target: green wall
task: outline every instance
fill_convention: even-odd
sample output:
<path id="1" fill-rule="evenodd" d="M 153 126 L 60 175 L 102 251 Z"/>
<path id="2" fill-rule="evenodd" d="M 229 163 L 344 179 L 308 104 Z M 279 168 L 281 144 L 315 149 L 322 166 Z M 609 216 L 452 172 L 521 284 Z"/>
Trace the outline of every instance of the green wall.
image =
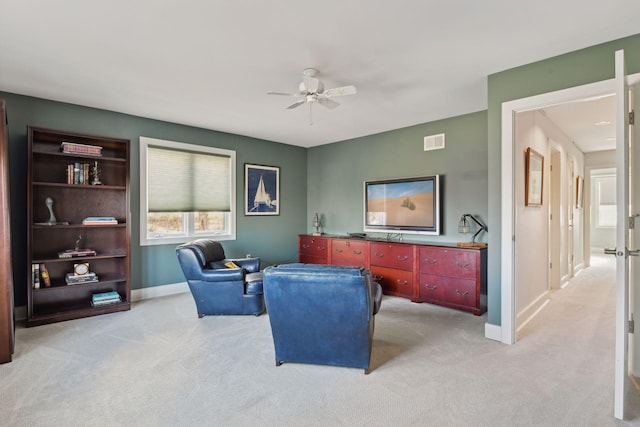
<path id="1" fill-rule="evenodd" d="M 182 282 L 184 278 L 176 259 L 175 245 L 139 246 L 139 137 L 143 136 L 236 150 L 237 172 L 237 240 L 223 243 L 227 255 L 233 257 L 250 253 L 261 258 L 264 265 L 295 261 L 297 257 L 297 235 L 307 229 L 306 193 L 306 168 L 307 156 L 306 149 L 237 135 L 213 131 L 91 108 L 0 92 L 0 98 L 6 99 L 9 124 L 9 161 L 11 185 L 12 234 L 15 302 L 17 306 L 26 305 L 26 274 L 19 274 L 26 271 L 26 194 L 27 146 L 26 125 L 129 139 L 131 143 L 131 253 L 132 289 Z M 244 217 L 243 201 L 244 163 L 260 164 L 280 167 L 281 191 L 280 216 Z"/>
<path id="2" fill-rule="evenodd" d="M 486 111 L 465 115 L 309 149 L 308 162 L 308 208 L 307 229 L 312 232 L 311 215 L 316 212 L 325 216 L 325 233 L 340 234 L 363 231 L 363 182 L 368 180 L 443 174 L 443 196 L 442 232 L 440 236 L 406 235 L 405 239 L 427 241 L 440 241 L 453 242 L 470 240 L 470 236 L 459 235 L 457 229 L 458 220 L 463 213 L 471 213 L 478 216 L 482 222 L 487 222 L 487 146 Z M 424 136 L 445 133 L 445 150 L 423 151 Z M 478 240 L 487 241 L 484 232 Z M 384 234 L 367 234 L 384 236 Z"/>
<path id="3" fill-rule="evenodd" d="M 640 34 L 630 37 L 602 44 L 494 74 L 488 77 L 488 168 L 489 172 L 488 191 L 489 227 L 488 280 L 488 323 L 501 325 L 501 290 L 500 279 L 501 235 L 500 231 L 501 223 L 501 109 L 504 102 L 528 97 L 614 78 L 614 51 L 624 48 L 628 74 L 640 72 Z"/>

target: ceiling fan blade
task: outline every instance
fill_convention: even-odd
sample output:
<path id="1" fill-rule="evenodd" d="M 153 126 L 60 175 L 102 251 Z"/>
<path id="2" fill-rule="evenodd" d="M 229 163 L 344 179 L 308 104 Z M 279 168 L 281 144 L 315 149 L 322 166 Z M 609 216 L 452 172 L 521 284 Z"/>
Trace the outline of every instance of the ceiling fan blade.
<path id="1" fill-rule="evenodd" d="M 268 95 L 274 95 L 289 96 L 293 97 L 300 96 L 300 94 L 296 93 L 292 93 L 274 92 L 267 92 Z"/>
<path id="2" fill-rule="evenodd" d="M 328 109 L 333 109 L 339 106 L 340 105 L 338 102 L 325 98 L 319 98 L 318 97 L 317 102 L 325 107 L 330 108 Z"/>
<path id="3" fill-rule="evenodd" d="M 348 95 L 352 95 L 357 93 L 355 86 L 351 85 L 347 86 L 346 86 L 330 89 L 328 89 L 322 93 L 323 96 L 328 97 L 343 96 Z"/>
<path id="4" fill-rule="evenodd" d="M 306 99 L 302 99 L 295 102 L 287 107 L 285 108 L 288 109 L 292 109 L 298 107 L 306 102 Z"/>

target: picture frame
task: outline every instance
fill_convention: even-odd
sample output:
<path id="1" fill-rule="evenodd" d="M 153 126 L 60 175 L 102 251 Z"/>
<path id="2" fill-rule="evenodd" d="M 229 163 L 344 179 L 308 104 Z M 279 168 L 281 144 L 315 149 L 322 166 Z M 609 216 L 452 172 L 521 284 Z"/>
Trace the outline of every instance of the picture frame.
<path id="1" fill-rule="evenodd" d="M 259 216 L 280 215 L 280 168 L 275 166 L 270 166 L 245 163 L 244 209 L 245 216 Z"/>
<path id="2" fill-rule="evenodd" d="M 544 157 L 539 153 L 530 147 L 526 148 L 525 163 L 525 206 L 542 206 L 543 200 L 544 165 Z"/>
<path id="3" fill-rule="evenodd" d="M 576 198 L 575 207 L 580 210 L 583 206 L 584 200 L 584 178 L 580 176 L 576 176 Z"/>

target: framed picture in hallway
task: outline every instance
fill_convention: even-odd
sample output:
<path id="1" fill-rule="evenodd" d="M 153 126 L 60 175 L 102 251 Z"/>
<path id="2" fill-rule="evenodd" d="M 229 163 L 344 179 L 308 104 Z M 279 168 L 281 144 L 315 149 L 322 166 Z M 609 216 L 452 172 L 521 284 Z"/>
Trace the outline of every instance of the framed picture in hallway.
<path id="1" fill-rule="evenodd" d="M 250 216 L 279 215 L 280 189 L 280 182 L 279 180 L 280 168 L 278 167 L 250 164 L 245 164 L 245 187 L 244 195 L 245 215 Z"/>
<path id="2" fill-rule="evenodd" d="M 525 168 L 525 206 L 542 206 L 543 197 L 544 160 L 544 157 L 539 153 L 529 147 L 526 149 Z"/>
<path id="3" fill-rule="evenodd" d="M 575 206 L 579 209 L 583 207 L 584 195 L 584 178 L 580 176 L 576 176 L 576 201 Z"/>

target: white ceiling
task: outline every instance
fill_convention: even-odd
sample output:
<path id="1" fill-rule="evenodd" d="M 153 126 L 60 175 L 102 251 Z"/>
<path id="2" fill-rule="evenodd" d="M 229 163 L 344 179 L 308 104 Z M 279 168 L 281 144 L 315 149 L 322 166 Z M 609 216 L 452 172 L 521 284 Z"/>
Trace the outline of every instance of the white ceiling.
<path id="1" fill-rule="evenodd" d="M 544 114 L 553 122 L 585 153 L 607 150 L 614 150 L 616 145 L 616 121 L 615 96 L 609 96 L 591 99 L 573 103 L 569 103 L 548 107 L 543 109 Z"/>
<path id="2" fill-rule="evenodd" d="M 503 70 L 637 33 L 640 4 L 637 0 L 612 0 L 608 2 L 586 0 L 524 1 L 502 0 L 473 1 L 389 0 L 326 0 L 318 3 L 301 0 L 242 1 L 200 0 L 175 1 L 147 0 L 114 0 L 98 2 L 82 0 L 0 0 L 0 90 L 99 108 L 306 147 L 349 139 L 487 109 L 487 75 Z M 290 98 L 266 95 L 267 91 L 294 92 L 306 67 L 317 68 L 327 88 L 354 84 L 358 95 L 335 98 L 342 105 L 332 111 L 314 104 L 312 126 L 307 108 L 285 109 L 291 102 Z"/>

